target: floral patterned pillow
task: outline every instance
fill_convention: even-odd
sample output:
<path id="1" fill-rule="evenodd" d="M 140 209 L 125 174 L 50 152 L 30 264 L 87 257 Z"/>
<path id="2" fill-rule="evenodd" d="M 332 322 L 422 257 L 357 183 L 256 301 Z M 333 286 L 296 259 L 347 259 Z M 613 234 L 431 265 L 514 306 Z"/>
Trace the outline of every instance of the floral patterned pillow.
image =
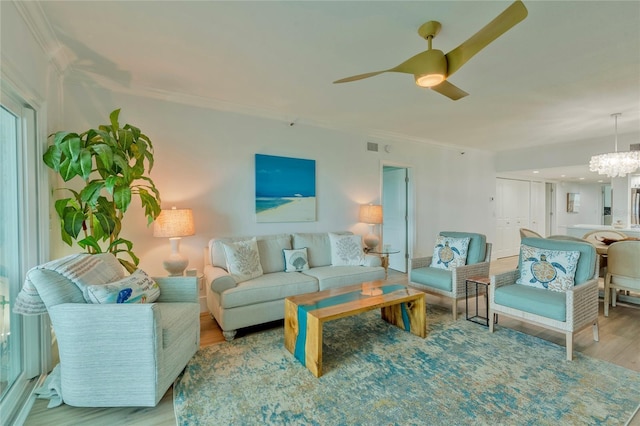
<path id="1" fill-rule="evenodd" d="M 447 237 L 439 235 L 436 240 L 432 261 L 430 266 L 435 268 L 451 270 L 466 264 L 470 237 L 461 238 Z"/>
<path id="2" fill-rule="evenodd" d="M 362 243 L 362 237 L 358 235 L 345 235 L 329 233 L 330 244 L 331 248 L 331 266 L 356 266 L 363 265 L 365 260 Z"/>
<path id="3" fill-rule="evenodd" d="M 261 266 L 256 239 L 255 237 L 249 240 L 230 243 L 222 243 L 226 260 L 227 270 L 237 283 L 249 280 L 263 275 L 263 271 Z"/>
<path id="4" fill-rule="evenodd" d="M 542 249 L 522 244 L 520 251 L 520 277 L 515 283 L 561 292 L 564 292 L 572 288 L 575 284 L 575 274 L 580 253 L 579 251 L 566 251 Z"/>

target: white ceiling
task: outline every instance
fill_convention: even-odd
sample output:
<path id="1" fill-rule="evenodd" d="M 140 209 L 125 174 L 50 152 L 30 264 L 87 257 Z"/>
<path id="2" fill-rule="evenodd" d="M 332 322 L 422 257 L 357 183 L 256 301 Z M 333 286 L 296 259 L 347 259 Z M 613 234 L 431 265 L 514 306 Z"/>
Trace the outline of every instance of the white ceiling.
<path id="1" fill-rule="evenodd" d="M 640 1 L 535 1 L 525 1 L 529 16 L 470 60 L 449 80 L 471 95 L 456 102 L 415 85 L 412 75 L 388 73 L 356 82 L 334 85 L 331 81 L 351 75 L 389 68 L 426 49 L 426 42 L 417 35 L 417 28 L 429 19 L 442 22 L 442 30 L 433 43 L 435 48 L 448 52 L 479 30 L 507 7 L 511 1 L 431 1 L 345 2 L 321 1 L 275 2 L 151 1 L 104 2 L 48 1 L 37 3 L 49 23 L 40 30 L 49 37 L 50 55 L 67 76 L 120 90 L 286 120 L 361 131 L 373 136 L 391 136 L 496 151 L 611 136 L 613 129 L 610 113 L 623 112 L 618 124 L 619 134 L 640 132 Z"/>

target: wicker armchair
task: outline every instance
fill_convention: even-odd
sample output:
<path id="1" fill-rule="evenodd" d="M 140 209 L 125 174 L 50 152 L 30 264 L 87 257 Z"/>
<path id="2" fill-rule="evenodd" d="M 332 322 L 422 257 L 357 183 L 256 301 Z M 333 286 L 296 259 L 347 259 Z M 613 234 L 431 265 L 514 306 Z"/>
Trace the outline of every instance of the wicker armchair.
<path id="1" fill-rule="evenodd" d="M 467 261 L 466 265 L 455 268 L 451 271 L 430 267 L 433 256 L 415 258 L 410 260 L 409 285 L 428 293 L 440 295 L 451 299 L 453 320 L 457 320 L 457 302 L 465 297 L 465 282 L 469 277 L 480 276 L 488 277 L 492 245 L 486 242 L 486 237 L 482 234 L 458 232 L 440 232 L 441 236 L 458 238 L 465 237 L 470 237 Z M 475 289 L 469 287 L 470 295 L 475 294 Z"/>
<path id="2" fill-rule="evenodd" d="M 489 322 L 490 332 L 494 332 L 494 314 L 502 314 L 531 324 L 563 333 L 566 337 L 566 359 L 573 360 L 573 338 L 574 334 L 589 326 L 593 326 L 594 341 L 598 341 L 598 257 L 592 243 L 532 238 L 524 238 L 522 244 L 544 250 L 575 251 L 580 252 L 575 273 L 575 286 L 564 292 L 556 291 L 515 283 L 521 274 L 522 252 L 518 269 L 501 274 L 492 276 L 489 288 Z"/>

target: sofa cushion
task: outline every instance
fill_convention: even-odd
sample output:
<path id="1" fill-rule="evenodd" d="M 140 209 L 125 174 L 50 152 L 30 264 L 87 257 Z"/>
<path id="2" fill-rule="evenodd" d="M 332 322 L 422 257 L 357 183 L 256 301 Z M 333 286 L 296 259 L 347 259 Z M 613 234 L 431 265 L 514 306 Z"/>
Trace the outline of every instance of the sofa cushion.
<path id="1" fill-rule="evenodd" d="M 312 268 L 301 273 L 307 275 L 314 277 L 318 280 L 319 290 L 321 291 L 333 288 L 344 287 L 344 286 L 357 284 L 362 282 L 379 280 L 384 279 L 385 275 L 384 268 L 380 267 L 354 266 L 327 266 L 323 267 Z"/>
<path id="2" fill-rule="evenodd" d="M 452 270 L 466 264 L 468 249 L 470 238 L 468 237 L 461 238 L 449 237 L 439 235 L 436 239 L 432 260 L 430 266 L 434 268 Z"/>
<path id="3" fill-rule="evenodd" d="M 306 293 L 318 291 L 318 285 L 317 280 L 303 273 L 295 273 L 278 272 L 268 274 L 240 283 L 235 287 L 224 291 L 221 295 L 221 306 L 225 309 L 282 299 L 291 296 Z"/>
<path id="4" fill-rule="evenodd" d="M 309 269 L 309 266 L 306 247 L 299 249 L 293 249 L 289 250 L 285 249 L 282 249 L 285 266 L 285 272 L 297 272 Z"/>
<path id="5" fill-rule="evenodd" d="M 87 303 L 152 303 L 157 300 L 160 294 L 160 289 L 157 283 L 142 270 L 138 269 L 128 276 L 114 282 L 100 285 L 91 285 L 87 287 Z"/>
<path id="6" fill-rule="evenodd" d="M 263 275 L 263 271 L 260 262 L 258 251 L 256 237 L 249 240 L 222 244 L 226 258 L 227 270 L 237 283 L 249 280 Z"/>
<path id="7" fill-rule="evenodd" d="M 575 284 L 581 284 L 593 278 L 595 274 L 596 252 L 595 247 L 591 244 L 587 242 L 581 242 L 565 240 L 555 240 L 536 238 L 523 238 L 520 243 L 530 246 L 540 248 L 553 250 L 576 251 L 580 251 L 580 256 L 577 264 L 575 276 Z"/>
<path id="8" fill-rule="evenodd" d="M 520 276 L 515 283 L 540 288 L 556 291 L 565 291 L 571 289 L 574 285 L 574 279 L 580 252 L 576 251 L 550 250 L 537 248 L 522 244 L 520 250 Z"/>
<path id="9" fill-rule="evenodd" d="M 311 268 L 331 265 L 331 247 L 328 233 L 296 233 L 292 234 L 292 248 L 296 249 L 306 247 L 307 251 L 310 269 Z M 336 234 L 345 235 L 352 234 L 349 232 L 336 232 Z"/>
<path id="10" fill-rule="evenodd" d="M 424 267 L 420 268 L 417 268 L 410 271 L 410 275 L 409 282 L 420 284 L 430 287 L 436 288 L 440 290 L 448 291 L 452 291 L 452 271 L 429 267 Z"/>
<path id="11" fill-rule="evenodd" d="M 284 263 L 282 257 L 282 249 L 291 249 L 291 238 L 289 234 L 274 234 L 272 235 L 265 235 L 256 237 L 261 266 L 264 273 L 279 272 L 284 271 Z M 209 258 L 212 265 L 216 267 L 227 269 L 225 253 L 222 244 L 248 240 L 252 238 L 251 236 L 239 237 L 217 238 L 209 240 Z"/>
<path id="12" fill-rule="evenodd" d="M 358 266 L 364 264 L 364 253 L 362 243 L 362 237 L 358 235 L 344 235 L 332 233 L 329 233 L 330 246 L 331 252 L 331 266 Z"/>
<path id="13" fill-rule="evenodd" d="M 554 319 L 560 321 L 566 321 L 566 293 L 562 292 L 555 292 L 539 288 L 517 284 L 514 284 L 496 288 L 495 293 L 494 300 L 496 304 L 527 312 L 547 318 Z"/>
<path id="14" fill-rule="evenodd" d="M 463 238 L 467 237 L 470 238 L 466 263 L 468 265 L 484 262 L 486 255 L 486 236 L 482 234 L 466 232 L 444 231 L 439 234 L 448 237 L 459 238 Z"/>

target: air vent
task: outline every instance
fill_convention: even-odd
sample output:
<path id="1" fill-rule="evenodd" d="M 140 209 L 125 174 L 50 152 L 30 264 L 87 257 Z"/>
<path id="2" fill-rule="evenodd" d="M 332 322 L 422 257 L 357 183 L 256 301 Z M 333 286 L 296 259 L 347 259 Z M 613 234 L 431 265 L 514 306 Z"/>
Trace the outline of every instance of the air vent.
<path id="1" fill-rule="evenodd" d="M 630 146 L 630 150 L 633 151 L 640 151 L 640 143 L 636 143 L 638 144 L 631 144 Z"/>
<path id="2" fill-rule="evenodd" d="M 367 142 L 367 150 L 370 151 L 374 152 L 378 152 L 378 143 L 371 142 Z"/>

